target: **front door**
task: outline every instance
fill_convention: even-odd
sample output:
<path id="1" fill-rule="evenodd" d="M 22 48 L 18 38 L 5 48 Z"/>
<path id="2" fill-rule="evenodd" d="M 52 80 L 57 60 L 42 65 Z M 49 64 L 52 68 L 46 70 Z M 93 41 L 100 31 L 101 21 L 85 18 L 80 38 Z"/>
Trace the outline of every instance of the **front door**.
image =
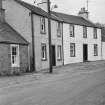
<path id="1" fill-rule="evenodd" d="M 89 45 L 85 44 L 83 46 L 83 60 L 85 63 L 88 59 L 88 46 Z"/>
<path id="2" fill-rule="evenodd" d="M 52 66 L 56 66 L 56 58 L 55 47 L 56 46 L 52 45 Z"/>

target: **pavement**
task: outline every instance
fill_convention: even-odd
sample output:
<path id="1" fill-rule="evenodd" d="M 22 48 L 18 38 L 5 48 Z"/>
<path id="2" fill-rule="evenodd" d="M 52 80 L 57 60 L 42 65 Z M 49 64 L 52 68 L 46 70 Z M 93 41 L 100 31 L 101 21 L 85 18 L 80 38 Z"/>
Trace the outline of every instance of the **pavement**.
<path id="1" fill-rule="evenodd" d="M 43 72 L 30 74 L 20 75 L 22 76 L 5 77 L 1 77 L 0 80 L 0 105 L 105 105 L 105 61 L 98 61 L 96 62 L 91 62 L 72 64 L 68 65 L 54 69 L 54 70 L 53 74 L 50 74 L 45 71 Z"/>

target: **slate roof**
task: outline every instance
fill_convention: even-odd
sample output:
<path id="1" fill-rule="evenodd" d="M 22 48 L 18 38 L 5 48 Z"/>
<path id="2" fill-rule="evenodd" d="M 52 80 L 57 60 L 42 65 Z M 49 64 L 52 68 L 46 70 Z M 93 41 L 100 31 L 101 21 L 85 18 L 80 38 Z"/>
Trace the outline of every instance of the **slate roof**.
<path id="1" fill-rule="evenodd" d="M 83 17 L 71 15 L 66 14 L 57 12 L 51 12 L 51 18 L 55 20 L 61 21 L 67 23 L 72 23 L 78 25 L 82 25 L 83 27 L 83 25 L 91 27 L 95 27 L 100 28 L 98 27 L 93 23 L 90 21 L 83 18 Z M 34 12 L 36 14 L 42 16 L 48 17 L 48 13 L 43 10 L 40 8 L 33 5 L 20 0 L 14 0 L 23 6 Z"/>
<path id="2" fill-rule="evenodd" d="M 78 25 L 83 25 L 91 27 L 97 27 L 95 24 L 90 21 L 83 18 L 83 17 L 71 15 L 66 14 L 57 12 L 52 12 L 52 14 L 54 14 L 60 18 L 66 23 L 70 23 Z"/>
<path id="3" fill-rule="evenodd" d="M 27 45 L 28 43 L 21 35 L 14 30 L 11 26 L 6 23 L 1 23 L 0 21 L 0 43 L 4 43 L 17 44 L 22 44 Z"/>
<path id="4" fill-rule="evenodd" d="M 28 9 L 34 13 L 38 15 L 43 16 L 48 18 L 48 13 L 42 9 L 38 7 L 36 7 L 36 6 L 23 1 L 19 0 L 15 0 L 15 1 Z M 51 18 L 55 20 L 62 21 L 59 17 L 56 17 L 56 16 L 52 14 L 51 17 Z"/>

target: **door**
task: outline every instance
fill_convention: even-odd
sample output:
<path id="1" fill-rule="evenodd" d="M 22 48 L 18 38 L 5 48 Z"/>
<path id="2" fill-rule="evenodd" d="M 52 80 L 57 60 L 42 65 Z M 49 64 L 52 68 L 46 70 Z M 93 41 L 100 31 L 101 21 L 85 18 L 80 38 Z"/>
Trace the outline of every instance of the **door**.
<path id="1" fill-rule="evenodd" d="M 52 66 L 56 66 L 56 58 L 55 47 L 56 46 L 52 45 Z"/>
<path id="2" fill-rule="evenodd" d="M 85 63 L 88 59 L 88 46 L 89 45 L 85 44 L 83 46 L 83 60 Z"/>

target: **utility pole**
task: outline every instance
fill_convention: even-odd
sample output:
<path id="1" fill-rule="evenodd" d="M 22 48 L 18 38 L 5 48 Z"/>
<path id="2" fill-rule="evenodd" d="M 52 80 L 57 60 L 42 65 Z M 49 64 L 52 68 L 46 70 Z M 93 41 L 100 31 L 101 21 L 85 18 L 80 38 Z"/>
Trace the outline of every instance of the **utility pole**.
<path id="1" fill-rule="evenodd" d="M 89 1 L 87 0 L 87 10 L 88 12 L 88 7 Z"/>
<path id="2" fill-rule="evenodd" d="M 51 17 L 50 4 L 50 0 L 47 0 L 48 14 L 48 29 L 49 43 L 49 73 L 52 73 L 53 72 L 52 65 L 52 53 L 51 40 Z"/>

